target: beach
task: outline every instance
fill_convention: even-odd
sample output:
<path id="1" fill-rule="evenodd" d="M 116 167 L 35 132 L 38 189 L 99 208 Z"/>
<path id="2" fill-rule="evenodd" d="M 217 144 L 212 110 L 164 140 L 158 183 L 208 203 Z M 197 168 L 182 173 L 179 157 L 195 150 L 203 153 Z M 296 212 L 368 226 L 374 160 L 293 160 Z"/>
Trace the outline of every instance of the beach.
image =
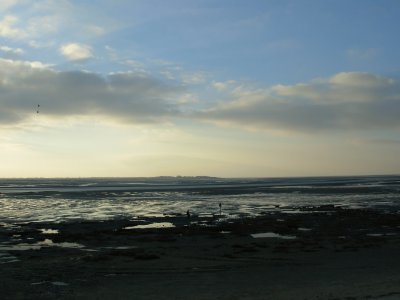
<path id="1" fill-rule="evenodd" d="M 0 300 L 400 300 L 400 38 L 400 0 L 115 0 L 0 0 Z"/>
<path id="2" fill-rule="evenodd" d="M 333 205 L 279 207 L 256 216 L 231 218 L 219 214 L 203 216 L 199 215 L 174 214 L 139 218 L 124 218 L 108 220 L 85 220 L 56 223 L 30 222 L 16 226 L 0 225 L 1 258 L 0 291 L 3 299 L 344 299 L 400 299 L 400 235 L 400 216 L 397 212 L 362 208 L 344 208 Z M 288 209 L 297 213 L 287 213 Z"/>

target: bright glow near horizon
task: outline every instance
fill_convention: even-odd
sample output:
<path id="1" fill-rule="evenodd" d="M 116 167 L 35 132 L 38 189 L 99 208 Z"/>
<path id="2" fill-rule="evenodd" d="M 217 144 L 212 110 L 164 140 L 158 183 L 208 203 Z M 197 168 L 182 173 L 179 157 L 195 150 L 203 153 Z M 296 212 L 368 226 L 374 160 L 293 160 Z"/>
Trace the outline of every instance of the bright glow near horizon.
<path id="1" fill-rule="evenodd" d="M 1 2 L 0 8 L 0 154 L 2 158 L 0 177 L 49 177 L 199 175 L 238 177 L 389 174 L 400 173 L 400 135 L 400 68 L 396 65 L 400 57 L 400 44 L 395 38 L 400 21 L 400 4 L 397 0 L 340 1 L 206 1 L 93 1 L 53 0 L 36 1 L 17 0 Z M 40 103 L 40 113 L 35 112 Z"/>

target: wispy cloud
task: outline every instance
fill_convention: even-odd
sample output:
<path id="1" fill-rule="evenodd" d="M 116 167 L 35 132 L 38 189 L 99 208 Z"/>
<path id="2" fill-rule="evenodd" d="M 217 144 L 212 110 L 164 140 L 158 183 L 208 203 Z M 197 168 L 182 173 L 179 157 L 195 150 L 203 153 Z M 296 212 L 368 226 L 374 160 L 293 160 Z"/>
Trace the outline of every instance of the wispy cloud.
<path id="1" fill-rule="evenodd" d="M 0 36 L 14 41 L 23 42 L 35 48 L 41 47 L 41 45 L 49 45 L 53 46 L 61 43 L 59 42 L 72 36 L 75 40 L 81 41 L 101 36 L 111 31 L 115 30 L 117 21 L 112 20 L 105 15 L 101 16 L 94 14 L 88 14 L 88 9 L 73 2 L 68 0 L 48 1 L 33 1 L 3 0 L 0 5 L 0 12 L 5 11 L 0 18 Z"/>
<path id="2" fill-rule="evenodd" d="M 40 39 L 46 37 L 50 34 L 57 33 L 60 21 L 59 17 L 54 15 L 34 16 L 24 20 L 14 15 L 6 15 L 0 21 L 0 37 L 6 38 L 12 40 L 20 41 L 24 41 L 28 43 L 28 44 L 36 39 Z"/>
<path id="3" fill-rule="evenodd" d="M 329 130 L 363 130 L 385 128 L 400 128 L 400 82 L 394 79 L 367 73 L 350 72 L 348 73 L 340 73 L 327 79 L 319 79 L 306 83 L 295 85 L 279 85 L 264 89 L 247 89 L 241 86 L 231 90 L 231 101 L 218 106 L 207 109 L 197 114 L 198 118 L 225 125 L 266 130 L 282 130 L 296 132 L 321 132 Z"/>
<path id="4" fill-rule="evenodd" d="M 19 0 L 2 0 L 0 3 L 0 12 L 5 11 L 13 6 L 19 2 Z"/>
<path id="5" fill-rule="evenodd" d="M 0 45 L 0 53 L 4 54 L 2 56 L 5 58 L 13 59 L 18 58 L 24 53 L 24 50 L 20 48 L 11 48 L 13 47 L 4 46 Z"/>
<path id="6" fill-rule="evenodd" d="M 365 49 L 355 48 L 350 48 L 352 49 L 348 49 L 346 53 L 348 58 L 354 60 L 370 60 L 378 56 L 379 52 L 379 49 L 377 48 L 369 48 Z"/>
<path id="7" fill-rule="evenodd" d="M 219 91 L 226 91 L 231 88 L 232 88 L 233 85 L 237 83 L 233 80 L 229 80 L 227 81 L 222 82 L 220 81 L 216 81 L 212 82 L 212 87 Z"/>
<path id="8" fill-rule="evenodd" d="M 10 15 L 5 15 L 2 20 L 1 18 L 0 25 L 0 36 L 6 38 L 17 39 L 21 39 L 26 37 L 27 36 L 27 32 L 17 26 L 19 20 L 16 16 Z"/>
<path id="9" fill-rule="evenodd" d="M 383 138 L 360 138 L 353 140 L 353 144 L 360 145 L 370 145 L 389 146 L 396 146 L 396 147 L 400 146 L 400 141 L 399 139 Z"/>

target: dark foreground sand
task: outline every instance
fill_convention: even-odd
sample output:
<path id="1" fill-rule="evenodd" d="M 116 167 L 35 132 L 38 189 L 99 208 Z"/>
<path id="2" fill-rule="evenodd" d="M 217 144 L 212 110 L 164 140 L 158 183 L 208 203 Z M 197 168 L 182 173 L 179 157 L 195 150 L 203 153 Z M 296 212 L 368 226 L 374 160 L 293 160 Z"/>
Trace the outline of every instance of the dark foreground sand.
<path id="1" fill-rule="evenodd" d="M 57 224 L 27 224 L 18 228 L 10 228 L 0 225 L 0 253 L 12 254 L 0 264 L 0 299 L 7 299 L 333 299 L 400 299 L 400 217 L 397 213 L 369 210 L 343 209 L 331 206 L 318 207 L 302 207 L 298 214 L 284 214 L 282 210 L 270 211 L 256 218 L 241 218 L 234 221 L 216 217 L 199 217 L 174 216 L 136 220 L 117 220 L 101 222 L 81 222 Z M 175 224 L 175 228 L 145 229 L 123 229 L 127 227 L 153 222 L 169 222 Z M 250 235 L 257 233 L 278 233 L 287 239 L 276 237 L 255 238 Z M 58 230 L 58 234 L 53 233 L 42 229 Z"/>

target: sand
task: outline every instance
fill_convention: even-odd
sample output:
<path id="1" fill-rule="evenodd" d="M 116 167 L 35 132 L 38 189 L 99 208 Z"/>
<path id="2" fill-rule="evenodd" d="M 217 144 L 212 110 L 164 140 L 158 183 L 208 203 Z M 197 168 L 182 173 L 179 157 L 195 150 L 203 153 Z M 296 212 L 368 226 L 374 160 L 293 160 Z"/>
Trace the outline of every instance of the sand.
<path id="1" fill-rule="evenodd" d="M 223 216 L 193 217 L 189 219 L 183 215 L 102 221 L 80 221 L 56 224 L 36 223 L 22 224 L 14 229 L 0 224 L 0 292 L 3 299 L 233 299 L 400 299 L 400 215 L 394 212 L 360 209 L 347 209 L 331 206 L 289 208 L 298 213 L 284 213 L 282 208 L 254 217 L 243 217 L 232 220 Z M 158 228 L 148 225 L 158 223 Z"/>

